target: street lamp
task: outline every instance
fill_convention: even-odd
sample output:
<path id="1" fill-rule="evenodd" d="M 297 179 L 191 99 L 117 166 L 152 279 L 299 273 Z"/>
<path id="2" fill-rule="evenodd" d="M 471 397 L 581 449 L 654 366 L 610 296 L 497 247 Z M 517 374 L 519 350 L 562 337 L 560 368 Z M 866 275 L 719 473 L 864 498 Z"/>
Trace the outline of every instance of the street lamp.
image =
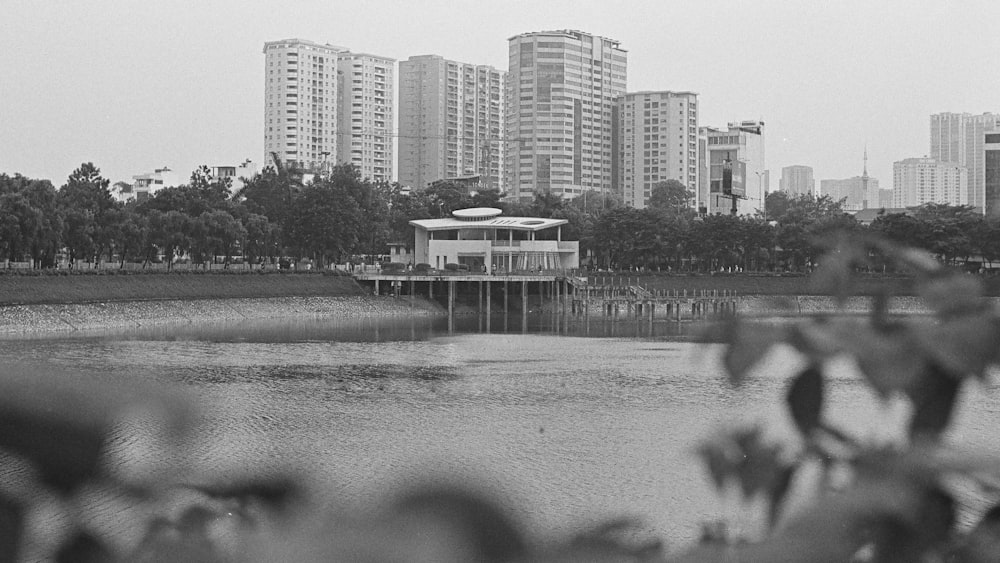
<path id="1" fill-rule="evenodd" d="M 321 176 L 327 175 L 328 162 L 328 158 L 331 152 L 327 151 L 324 151 L 320 153 L 323 158 L 321 169 Z"/>
<path id="2" fill-rule="evenodd" d="M 764 216 L 764 221 L 767 222 L 767 217 L 766 200 L 767 194 L 764 190 L 762 184 L 762 176 L 766 173 L 759 171 L 754 171 L 758 179 L 758 192 L 761 193 L 762 200 L 762 205 Z"/>

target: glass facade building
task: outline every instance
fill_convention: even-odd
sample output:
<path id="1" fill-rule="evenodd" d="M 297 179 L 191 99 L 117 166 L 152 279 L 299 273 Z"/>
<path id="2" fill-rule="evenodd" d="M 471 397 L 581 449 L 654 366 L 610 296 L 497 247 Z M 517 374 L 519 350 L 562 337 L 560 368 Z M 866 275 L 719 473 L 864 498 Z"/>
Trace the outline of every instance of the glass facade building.
<path id="1" fill-rule="evenodd" d="M 574 197 L 588 190 L 610 193 L 616 172 L 614 139 L 613 111 L 616 101 L 626 90 L 627 54 L 615 40 L 571 30 L 526 33 L 509 38 L 509 70 L 507 88 L 507 106 L 505 162 L 506 190 L 508 197 L 529 201 L 536 193 L 549 193 L 564 197 Z"/>

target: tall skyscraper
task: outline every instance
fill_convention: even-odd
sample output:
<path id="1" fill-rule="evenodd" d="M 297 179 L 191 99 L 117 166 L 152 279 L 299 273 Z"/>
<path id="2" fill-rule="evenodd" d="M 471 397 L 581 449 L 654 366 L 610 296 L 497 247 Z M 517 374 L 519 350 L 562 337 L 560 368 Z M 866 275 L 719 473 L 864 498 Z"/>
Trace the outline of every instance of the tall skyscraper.
<path id="1" fill-rule="evenodd" d="M 363 178 L 387 182 L 392 180 L 394 165 L 393 141 L 395 86 L 394 59 L 361 53 L 345 52 L 338 53 L 338 124 L 337 163 L 349 163 L 358 167 Z"/>
<path id="2" fill-rule="evenodd" d="M 729 123 L 726 130 L 703 126 L 699 131 L 700 171 L 700 184 L 698 192 L 698 208 L 710 214 L 731 214 L 733 207 L 733 199 L 725 193 L 731 184 L 733 194 L 738 196 L 735 205 L 737 215 L 753 215 L 759 210 L 764 211 L 764 199 L 768 185 L 768 173 L 765 167 L 764 150 L 764 121 L 751 120 Z"/>
<path id="3" fill-rule="evenodd" d="M 956 163 L 968 169 L 968 193 L 966 197 L 968 204 L 982 209 L 985 205 L 985 192 L 984 133 L 1000 130 L 1000 115 L 991 113 L 976 115 L 965 113 L 946 113 L 930 115 L 930 157 L 939 161 Z"/>
<path id="4" fill-rule="evenodd" d="M 436 55 L 412 56 L 399 64 L 399 135 L 398 150 L 399 166 L 398 179 L 401 184 L 421 188 L 437 180 L 478 175 L 482 187 L 490 189 L 502 189 L 502 166 L 504 114 L 504 88 L 506 73 L 489 66 L 468 64 L 448 60 Z"/>
<path id="5" fill-rule="evenodd" d="M 815 184 L 813 168 L 809 166 L 801 165 L 786 166 L 782 168 L 782 175 L 779 181 L 779 189 L 784 192 L 792 196 L 806 195 L 815 196 Z"/>
<path id="6" fill-rule="evenodd" d="M 293 164 L 312 170 L 319 170 L 327 162 L 335 158 L 337 153 L 338 56 L 346 49 L 330 45 L 322 45 L 298 38 L 264 43 L 265 65 L 265 86 L 264 127 L 265 165 L 272 164 L 272 153 L 284 164 Z"/>
<path id="7" fill-rule="evenodd" d="M 616 99 L 626 91 L 627 55 L 618 41 L 573 30 L 523 33 L 509 38 L 509 72 L 507 94 L 505 169 L 508 197 L 530 199 L 536 193 L 550 193 L 565 197 L 574 197 L 589 189 L 609 193 L 616 175 L 613 110 Z"/>
<path id="8" fill-rule="evenodd" d="M 910 158 L 893 163 L 893 207 L 899 208 L 917 206 L 927 203 L 937 203 L 955 205 L 968 205 L 968 173 L 965 167 L 954 162 L 942 162 L 932 158 Z"/>
<path id="9" fill-rule="evenodd" d="M 992 219 L 1000 217 L 1000 133 L 985 133 L 984 138 L 984 177 L 985 199 L 985 214 Z"/>
<path id="10" fill-rule="evenodd" d="M 644 208 L 648 202 L 653 185 L 668 180 L 677 180 L 696 193 L 698 186 L 698 129 L 697 94 L 689 92 L 656 91 L 628 93 L 619 98 L 615 108 L 614 119 L 617 129 L 614 134 L 618 165 L 613 182 L 613 191 L 622 194 L 625 204 L 637 208 Z"/>

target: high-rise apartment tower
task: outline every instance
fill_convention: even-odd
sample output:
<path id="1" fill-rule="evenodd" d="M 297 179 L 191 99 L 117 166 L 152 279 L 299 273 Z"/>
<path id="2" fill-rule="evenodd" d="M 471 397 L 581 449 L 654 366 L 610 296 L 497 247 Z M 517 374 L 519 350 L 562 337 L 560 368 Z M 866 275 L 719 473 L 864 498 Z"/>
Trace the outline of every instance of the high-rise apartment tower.
<path id="1" fill-rule="evenodd" d="M 564 197 L 573 197 L 587 190 L 610 192 L 616 175 L 612 115 L 617 98 L 626 91 L 627 54 L 615 40 L 571 30 L 523 33 L 509 38 L 509 71 L 507 93 L 505 172 L 508 197 L 528 200 L 536 193 L 550 193 Z"/>
<path id="2" fill-rule="evenodd" d="M 985 214 L 992 219 L 1000 218 L 1000 133 L 985 133 L 984 138 L 984 176 L 985 198 Z"/>
<path id="3" fill-rule="evenodd" d="M 638 208 L 645 208 L 654 185 L 667 180 L 676 180 L 683 184 L 694 194 L 698 188 L 698 127 L 697 94 L 689 92 L 656 91 L 628 93 L 618 99 L 613 120 L 616 124 L 615 139 L 617 167 L 613 185 L 614 191 L 621 194 L 626 205 Z"/>
<path id="4" fill-rule="evenodd" d="M 966 167 L 954 162 L 942 162 L 932 158 L 909 158 L 893 163 L 893 207 L 900 208 L 917 206 L 927 203 L 935 203 L 955 205 L 966 205 L 968 192 L 968 173 Z"/>
<path id="5" fill-rule="evenodd" d="M 779 189 L 791 196 L 807 195 L 816 196 L 815 187 L 814 172 L 812 167 L 803 165 L 784 166 L 781 171 L 781 177 L 779 181 Z"/>
<path id="6" fill-rule="evenodd" d="M 358 167 L 363 178 L 387 182 L 392 180 L 394 167 L 393 138 L 394 117 L 395 59 L 360 53 L 343 52 L 338 54 L 338 124 L 337 163 L 349 163 Z"/>
<path id="7" fill-rule="evenodd" d="M 966 167 L 968 172 L 968 193 L 965 198 L 970 205 L 983 209 L 985 205 L 985 189 L 984 134 L 990 132 L 1000 132 L 1000 115 L 991 113 L 976 115 L 965 113 L 946 113 L 930 115 L 930 157 L 941 162 L 950 162 Z"/>
<path id="8" fill-rule="evenodd" d="M 436 55 L 412 56 L 399 64 L 399 104 L 398 179 L 401 184 L 421 188 L 437 180 L 462 177 L 479 176 L 479 185 L 487 189 L 502 189 L 502 166 L 504 114 L 504 87 L 506 73 L 489 66 L 469 64 L 448 60 Z"/>
<path id="9" fill-rule="evenodd" d="M 345 48 L 297 39 L 265 42 L 265 85 L 264 128 L 265 164 L 271 164 L 273 154 L 284 164 L 293 164 L 312 170 L 320 170 L 324 164 L 337 157 L 338 58 Z"/>

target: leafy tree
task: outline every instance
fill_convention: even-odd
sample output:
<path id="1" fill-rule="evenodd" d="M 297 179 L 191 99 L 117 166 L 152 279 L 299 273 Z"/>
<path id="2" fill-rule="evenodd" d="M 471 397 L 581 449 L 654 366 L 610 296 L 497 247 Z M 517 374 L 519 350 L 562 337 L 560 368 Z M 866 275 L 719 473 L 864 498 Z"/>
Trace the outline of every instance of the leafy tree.
<path id="1" fill-rule="evenodd" d="M 56 202 L 57 192 L 48 180 L 35 180 L 16 174 L 12 177 L 0 173 L 0 255 L 12 260 L 23 260 L 26 255 L 30 255 L 33 268 L 52 267 L 59 247 L 62 233 L 62 217 L 57 208 Z"/>
<path id="2" fill-rule="evenodd" d="M 162 252 L 170 270 L 175 260 L 191 249 L 192 243 L 189 234 L 192 229 L 191 225 L 192 219 L 179 211 L 173 210 L 164 213 L 154 209 L 148 212 L 150 243 Z"/>
<path id="3" fill-rule="evenodd" d="M 470 203 L 472 207 L 479 207 L 500 208 L 503 195 L 503 193 L 498 190 L 492 189 L 484 189 L 478 191 L 472 195 L 472 199 Z"/>
<path id="4" fill-rule="evenodd" d="M 404 193 L 398 184 L 391 187 L 389 195 L 389 204 L 388 231 L 387 240 L 391 242 L 414 242 L 414 230 L 408 221 L 426 219 L 433 217 L 430 210 L 431 204 L 430 199 L 423 190 L 413 190 L 408 193 Z"/>
<path id="5" fill-rule="evenodd" d="M 20 193 L 5 193 L 0 196 L 0 246 L 3 250 L 5 260 L 18 261 L 26 254 L 32 241 L 38 234 L 43 218 L 41 211 L 33 207 L 24 195 Z"/>
<path id="6" fill-rule="evenodd" d="M 343 192 L 326 183 L 320 182 L 304 187 L 300 197 L 293 204 L 292 210 L 295 220 L 290 226 L 290 238 L 294 241 L 299 255 L 315 257 L 321 267 L 331 257 L 338 260 L 353 253 L 358 244 L 358 237 L 362 220 L 360 208 L 353 199 L 340 197 Z"/>
<path id="7" fill-rule="evenodd" d="M 230 214 L 224 211 L 218 210 L 204 213 L 199 218 L 201 223 L 204 227 L 204 246 L 210 254 L 213 264 L 216 256 L 224 256 L 224 265 L 228 268 L 230 261 L 241 241 L 247 237 L 247 232 L 244 226 Z"/>
<path id="8" fill-rule="evenodd" d="M 130 258 L 142 255 L 145 246 L 148 242 L 148 222 L 146 218 L 138 213 L 134 206 L 122 206 L 109 211 L 107 234 L 110 242 L 107 247 L 107 252 L 109 261 L 117 254 L 119 262 L 119 268 L 123 268 L 126 261 Z"/>
<path id="9" fill-rule="evenodd" d="M 531 215 L 546 218 L 551 218 L 556 213 L 563 208 L 565 201 L 561 196 L 545 191 L 543 192 L 536 192 L 531 207 Z"/>
<path id="10" fill-rule="evenodd" d="M 100 175 L 100 170 L 89 162 L 83 164 L 70 175 L 67 183 L 59 190 L 57 198 L 58 206 L 64 218 L 62 239 L 68 251 L 71 267 L 79 257 L 95 258 L 108 243 L 107 231 L 109 227 L 107 223 L 107 214 L 115 205 L 109 190 L 109 181 Z"/>
<path id="11" fill-rule="evenodd" d="M 807 194 L 796 196 L 790 196 L 783 192 L 775 192 L 768 195 L 766 202 L 768 220 L 775 223 L 775 244 L 779 248 L 786 267 L 792 270 L 800 270 L 813 263 L 823 250 L 820 240 L 823 236 L 831 232 L 841 230 L 854 230 L 858 228 L 858 223 L 841 209 L 843 201 L 835 202 L 828 196 L 814 197 Z"/>
<path id="12" fill-rule="evenodd" d="M 277 242 L 280 238 L 280 228 L 277 224 L 270 221 L 264 215 L 250 214 L 243 218 L 243 226 L 246 234 L 243 244 L 243 252 L 248 263 L 253 264 L 260 258 L 273 258 L 280 251 Z"/>
<path id="13" fill-rule="evenodd" d="M 370 182 L 362 180 L 356 167 L 348 165 L 336 166 L 329 177 L 306 186 L 293 203 L 292 212 L 294 219 L 289 226 L 289 239 L 293 240 L 300 255 L 315 258 L 321 267 L 332 259 L 341 262 L 348 256 L 359 253 L 374 254 L 381 249 L 385 239 L 379 240 L 379 225 L 383 226 L 381 236 L 385 236 L 388 223 L 388 203 L 392 187 L 385 186 L 377 190 Z"/>
<path id="14" fill-rule="evenodd" d="M 434 217 L 449 217 L 454 210 L 472 207 L 472 198 L 466 187 L 453 181 L 440 180 L 431 183 L 424 191 L 430 204 L 430 210 Z"/>
<path id="15" fill-rule="evenodd" d="M 737 216 L 717 214 L 709 215 L 692 222 L 686 247 L 698 269 L 704 271 L 733 270 L 742 264 L 743 253 L 746 243 L 743 239 L 743 227 L 747 219 Z"/>
<path id="16" fill-rule="evenodd" d="M 925 240 L 926 248 L 936 254 L 948 265 L 959 258 L 967 259 L 975 249 L 974 234 L 981 230 L 984 220 L 982 215 L 976 211 L 974 207 L 965 205 L 955 206 L 944 204 L 928 203 L 914 209 L 914 217 L 925 225 Z"/>
<path id="17" fill-rule="evenodd" d="M 695 210 L 691 207 L 695 196 L 693 191 L 688 189 L 684 184 L 674 179 L 664 181 L 653 185 L 647 207 L 667 211 L 675 215 L 685 212 L 693 213 Z"/>
<path id="18" fill-rule="evenodd" d="M 206 205 L 213 209 L 218 209 L 224 207 L 227 200 L 229 200 L 232 183 L 231 177 L 213 177 L 208 166 L 203 165 L 193 171 L 190 180 L 189 185 L 198 195 L 198 199 L 204 201 Z"/>

